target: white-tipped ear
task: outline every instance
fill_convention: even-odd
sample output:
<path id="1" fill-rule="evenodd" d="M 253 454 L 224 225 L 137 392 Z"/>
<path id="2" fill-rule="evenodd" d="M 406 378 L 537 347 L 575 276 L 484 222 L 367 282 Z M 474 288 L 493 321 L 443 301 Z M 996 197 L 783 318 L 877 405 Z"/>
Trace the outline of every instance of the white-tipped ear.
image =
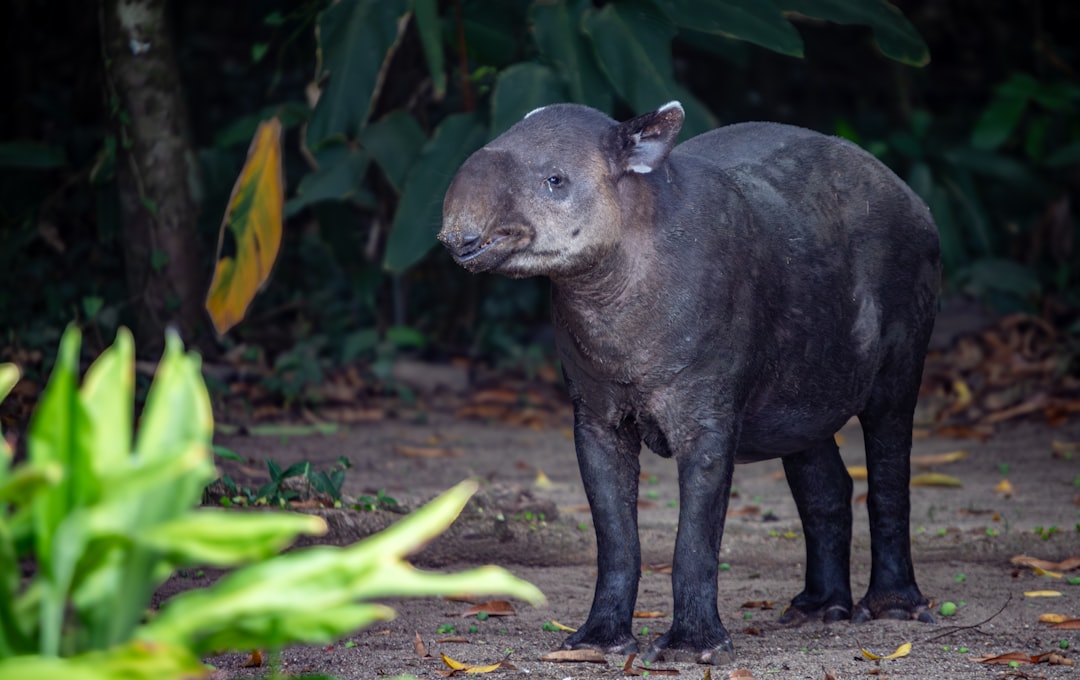
<path id="1" fill-rule="evenodd" d="M 685 117 L 684 109 L 678 101 L 672 101 L 653 111 L 620 124 L 614 129 L 612 154 L 614 162 L 622 171 L 643 174 L 650 173 L 661 166 L 674 146 Z"/>
<path id="2" fill-rule="evenodd" d="M 546 106 L 542 106 L 529 111 L 522 119 L 526 119 L 548 107 Z"/>

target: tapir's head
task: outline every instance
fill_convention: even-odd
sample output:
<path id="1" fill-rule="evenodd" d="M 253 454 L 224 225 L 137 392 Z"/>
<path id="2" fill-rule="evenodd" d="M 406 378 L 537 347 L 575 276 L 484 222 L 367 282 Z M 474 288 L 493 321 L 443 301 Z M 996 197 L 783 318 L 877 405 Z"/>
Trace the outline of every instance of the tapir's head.
<path id="1" fill-rule="evenodd" d="M 655 111 L 620 124 L 600 112 L 580 105 L 560 104 L 539 108 L 467 159 L 455 177 L 445 197 L 442 228 L 438 237 L 459 264 L 474 272 L 489 271 L 515 277 L 539 275 L 558 276 L 585 271 L 619 243 L 623 230 L 634 220 L 649 219 L 638 210 L 638 197 L 625 185 L 661 168 L 674 144 L 685 116 L 679 102 L 671 102 Z"/>

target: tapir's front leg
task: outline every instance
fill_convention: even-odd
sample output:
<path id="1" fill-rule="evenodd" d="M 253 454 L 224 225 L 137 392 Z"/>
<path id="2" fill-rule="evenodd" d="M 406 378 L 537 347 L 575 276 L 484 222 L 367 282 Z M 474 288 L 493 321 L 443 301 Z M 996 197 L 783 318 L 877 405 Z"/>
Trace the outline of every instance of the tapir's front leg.
<path id="1" fill-rule="evenodd" d="M 640 468 L 640 440 L 632 424 L 614 428 L 591 420 L 582 408 L 575 408 L 575 444 L 582 478 L 592 514 L 598 549 L 598 575 L 592 606 L 586 623 L 563 643 L 563 649 L 592 648 L 608 653 L 636 653 L 638 648 L 632 632 L 632 618 L 640 572 L 640 551 L 637 524 L 637 499 Z"/>
<path id="2" fill-rule="evenodd" d="M 717 609 L 718 558 L 733 473 L 735 436 L 730 433 L 707 431 L 700 435 L 688 450 L 676 452 L 680 494 L 680 509 L 672 576 L 674 603 L 673 624 L 669 631 L 653 642 L 646 655 L 646 659 L 671 658 L 681 660 L 684 652 L 688 661 L 716 664 L 727 663 L 734 659 L 734 649 L 729 636 L 720 620 Z"/>

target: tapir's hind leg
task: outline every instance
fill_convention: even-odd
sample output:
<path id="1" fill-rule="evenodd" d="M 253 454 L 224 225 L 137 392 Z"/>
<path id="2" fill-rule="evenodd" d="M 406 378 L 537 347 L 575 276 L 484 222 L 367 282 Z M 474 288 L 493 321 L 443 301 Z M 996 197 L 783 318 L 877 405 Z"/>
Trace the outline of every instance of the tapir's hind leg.
<path id="1" fill-rule="evenodd" d="M 806 542 L 806 564 L 805 589 L 795 597 L 779 619 L 782 624 L 799 624 L 812 619 L 831 621 L 847 619 L 851 616 L 852 606 L 849 571 L 852 519 L 852 481 L 839 454 L 835 440 L 830 438 L 807 450 L 783 458 L 785 473 L 800 515 Z"/>
<path id="2" fill-rule="evenodd" d="M 870 584 L 866 593 L 853 612 L 852 621 L 861 622 L 873 618 L 916 619 L 927 622 L 934 621 L 927 608 L 927 601 L 916 584 L 911 554 L 910 527 L 910 455 L 912 439 L 912 418 L 921 374 L 922 360 L 921 356 L 893 360 L 879 375 L 867 406 L 859 416 L 864 432 L 869 487 L 868 496 L 872 558 Z"/>

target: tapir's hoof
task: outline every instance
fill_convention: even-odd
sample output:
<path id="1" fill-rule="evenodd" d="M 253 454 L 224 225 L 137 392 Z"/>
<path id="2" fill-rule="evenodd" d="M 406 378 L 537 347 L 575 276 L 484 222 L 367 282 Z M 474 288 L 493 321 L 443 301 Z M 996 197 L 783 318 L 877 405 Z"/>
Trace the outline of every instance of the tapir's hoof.
<path id="1" fill-rule="evenodd" d="M 828 623 L 851 619 L 852 614 L 850 606 L 838 604 L 827 605 L 822 607 L 807 609 L 792 604 L 782 613 L 778 620 L 781 625 L 795 627 L 811 621 L 821 621 Z"/>
<path id="2" fill-rule="evenodd" d="M 693 641 L 687 636 L 675 635 L 670 631 L 656 639 L 651 645 L 644 656 L 644 660 L 650 662 L 662 660 L 670 661 L 717 665 L 731 664 L 735 657 L 734 648 L 729 636 L 721 629 L 722 635 L 714 635 L 712 643 L 696 639 L 702 636 L 695 635 Z"/>
<path id="3" fill-rule="evenodd" d="M 925 623 L 934 623 L 934 619 L 929 610 L 927 602 L 917 591 L 913 597 L 902 594 L 873 595 L 869 593 L 858 603 L 851 617 L 852 623 L 862 623 L 875 619 L 916 620 Z"/>
<path id="4" fill-rule="evenodd" d="M 639 650 L 638 641 L 629 633 L 614 635 L 591 634 L 583 628 L 566 639 L 561 646 L 562 650 L 593 649 L 606 654 L 636 654 Z"/>

